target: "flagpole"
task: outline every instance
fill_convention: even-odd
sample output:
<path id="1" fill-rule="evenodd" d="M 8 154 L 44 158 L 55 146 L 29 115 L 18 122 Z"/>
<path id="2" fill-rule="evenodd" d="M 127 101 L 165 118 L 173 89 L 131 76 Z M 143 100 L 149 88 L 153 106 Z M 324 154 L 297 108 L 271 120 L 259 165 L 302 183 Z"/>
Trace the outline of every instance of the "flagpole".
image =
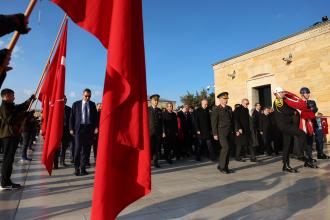
<path id="1" fill-rule="evenodd" d="M 12 51 L 14 48 L 18 40 L 20 35 L 18 31 L 15 31 L 14 35 L 11 40 L 8 46 L 8 48 L 12 53 Z M 31 0 L 25 12 L 25 14 L 24 12 L 26 18 L 29 18 L 30 15 L 37 1 L 38 0 Z"/>
<path id="2" fill-rule="evenodd" d="M 65 14 L 63 19 L 59 30 L 56 37 L 55 41 L 53 45 L 50 53 L 45 66 L 43 70 L 43 72 L 39 80 L 39 82 L 34 94 L 37 98 L 39 96 L 40 88 L 43 81 L 46 75 L 50 62 L 52 56 L 56 46 L 57 46 L 58 41 L 64 25 L 66 20 L 67 20 L 67 14 Z M 30 111 L 31 107 L 32 107 L 33 101 L 31 101 L 29 107 L 27 111 Z M 35 110 L 37 105 L 38 100 L 38 98 L 35 105 Z"/>

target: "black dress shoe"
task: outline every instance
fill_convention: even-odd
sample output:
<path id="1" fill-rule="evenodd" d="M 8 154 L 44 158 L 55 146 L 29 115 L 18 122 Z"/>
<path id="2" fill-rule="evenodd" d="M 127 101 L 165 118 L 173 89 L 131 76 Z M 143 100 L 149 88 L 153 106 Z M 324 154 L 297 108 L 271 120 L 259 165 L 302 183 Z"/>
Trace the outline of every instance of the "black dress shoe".
<path id="1" fill-rule="evenodd" d="M 255 158 L 251 158 L 250 161 L 253 162 L 257 162 L 257 159 Z"/>
<path id="2" fill-rule="evenodd" d="M 292 167 L 289 166 L 291 165 L 284 165 L 282 169 L 283 172 L 297 173 L 298 171 L 297 170 L 292 168 Z"/>
<path id="3" fill-rule="evenodd" d="M 229 171 L 230 170 L 226 169 L 221 169 L 220 166 L 217 166 L 217 168 L 221 173 L 225 174 L 229 174 L 228 170 Z"/>
<path id="4" fill-rule="evenodd" d="M 86 170 L 82 170 L 81 173 L 81 175 L 88 175 L 89 174 Z"/>
<path id="5" fill-rule="evenodd" d="M 240 158 L 241 159 L 236 159 L 236 161 L 241 162 L 246 162 L 244 159 Z"/>
<path id="6" fill-rule="evenodd" d="M 76 176 L 80 176 L 80 169 L 75 169 L 74 175 L 75 174 Z"/>

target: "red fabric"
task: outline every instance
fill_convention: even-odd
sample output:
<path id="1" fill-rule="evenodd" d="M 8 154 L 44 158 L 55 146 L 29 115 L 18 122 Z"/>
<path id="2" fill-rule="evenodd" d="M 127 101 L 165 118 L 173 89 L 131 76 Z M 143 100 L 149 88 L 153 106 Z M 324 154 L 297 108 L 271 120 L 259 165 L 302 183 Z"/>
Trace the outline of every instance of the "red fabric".
<path id="1" fill-rule="evenodd" d="M 308 109 L 306 101 L 305 101 L 294 94 L 286 91 L 284 100 L 286 103 L 286 104 L 295 109 L 299 110 L 300 114 L 300 129 L 309 135 L 313 135 L 314 130 L 313 127 L 311 120 L 315 119 L 315 113 Z"/>
<path id="2" fill-rule="evenodd" d="M 327 118 L 326 117 L 322 117 L 321 120 L 321 122 L 323 134 L 328 134 L 328 125 Z"/>
<path id="3" fill-rule="evenodd" d="M 97 37 L 108 50 L 107 64 L 100 123 L 98 153 L 91 219 L 115 219 L 119 212 L 131 203 L 150 192 L 151 188 L 150 165 L 150 154 L 148 120 L 145 65 L 142 14 L 142 0 L 51 0 L 62 8 L 72 19 L 77 24 Z"/>
<path id="4" fill-rule="evenodd" d="M 297 109 L 301 111 L 307 110 L 307 103 L 296 95 L 290 92 L 288 92 L 286 91 L 285 95 L 285 99 L 283 100 L 287 103 L 286 104 L 295 109 Z"/>
<path id="5" fill-rule="evenodd" d="M 43 122 L 42 126 L 44 138 L 44 145 L 42 157 L 42 162 L 51 176 L 52 171 L 54 155 L 57 149 L 60 147 L 63 130 L 64 108 L 64 99 L 65 77 L 65 59 L 66 55 L 67 33 L 67 21 L 63 28 L 63 32 L 56 51 L 49 68 L 48 73 L 42 85 L 39 97 L 42 99 L 43 117 Z"/>

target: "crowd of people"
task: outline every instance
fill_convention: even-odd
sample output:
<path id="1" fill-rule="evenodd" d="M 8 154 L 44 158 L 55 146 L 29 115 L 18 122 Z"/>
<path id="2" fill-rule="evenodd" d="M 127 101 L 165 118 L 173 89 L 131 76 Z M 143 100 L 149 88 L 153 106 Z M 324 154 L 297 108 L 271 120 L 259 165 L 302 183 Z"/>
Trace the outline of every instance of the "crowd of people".
<path id="1" fill-rule="evenodd" d="M 207 99 L 203 99 L 197 108 L 186 105 L 176 111 L 172 108 L 174 103 L 168 102 L 165 110 L 158 108 L 158 104 L 160 96 L 156 94 L 150 96 L 151 104 L 149 108 L 149 120 L 150 138 L 153 167 L 160 168 L 159 159 L 163 158 L 170 164 L 175 160 L 194 157 L 196 161 L 200 161 L 204 158 L 213 161 L 218 161 L 218 171 L 227 174 L 233 172 L 229 167 L 229 157 L 233 156 L 237 162 L 245 162 L 248 157 L 251 162 L 258 162 L 257 158 L 259 155 L 278 156 L 282 151 L 283 159 L 283 171 L 294 173 L 299 171 L 290 166 L 289 156 L 296 158 L 304 162 L 304 167 L 318 168 L 316 159 L 313 158 L 313 140 L 316 142 L 317 159 L 329 159 L 322 149 L 328 132 L 327 121 L 318 110 L 316 102 L 310 99 L 310 90 L 304 86 L 300 91 L 300 98 L 315 117 L 303 122 L 307 127 L 305 132 L 299 127 L 302 123 L 299 110 L 285 104 L 286 92 L 280 86 L 274 90 L 275 100 L 273 106 L 262 106 L 257 102 L 249 113 L 249 100 L 245 98 L 232 109 L 228 104 L 229 92 L 223 92 L 218 95 L 219 105 L 209 108 Z"/>
<path id="2" fill-rule="evenodd" d="M 158 108 L 158 104 L 160 96 L 156 94 L 150 96 L 151 105 L 148 109 L 149 117 L 149 129 L 152 161 L 155 168 L 160 168 L 159 160 L 163 159 L 170 164 L 175 160 L 189 159 L 193 158 L 197 161 L 210 160 L 218 163 L 217 169 L 222 173 L 227 174 L 234 172 L 229 167 L 229 159 L 231 155 L 236 161 L 244 162 L 249 158 L 251 162 L 258 162 L 258 155 L 278 156 L 282 152 L 283 162 L 283 171 L 294 173 L 299 171 L 290 166 L 290 155 L 304 162 L 305 167 L 318 168 L 317 162 L 313 155 L 313 141 L 316 145 L 317 159 L 330 159 L 324 152 L 323 146 L 328 129 L 326 120 L 317 108 L 316 102 L 310 99 L 310 90 L 305 87 L 301 88 L 300 97 L 314 116 L 302 122 L 302 113 L 287 103 L 287 92 L 279 87 L 274 90 L 275 100 L 272 106 L 263 106 L 259 103 L 254 103 L 254 108 L 249 112 L 250 101 L 244 97 L 240 104 L 236 104 L 233 109 L 228 103 L 229 96 L 228 92 L 223 92 L 217 95 L 218 105 L 214 106 L 208 106 L 208 101 L 204 98 L 198 107 L 186 105 L 174 111 L 173 103 L 168 102 L 165 110 Z M 91 90 L 87 88 L 83 92 L 82 99 L 73 103 L 72 107 L 67 106 L 65 97 L 65 103 L 62 142 L 54 156 L 53 168 L 67 167 L 66 160 L 67 150 L 70 149 L 70 156 L 71 162 L 74 166 L 74 176 L 88 175 L 87 168 L 91 166 L 90 160 L 92 149 L 96 162 L 98 139 L 98 131 L 102 104 L 91 101 Z M 9 88 L 1 89 L 0 124 L 0 152 L 3 158 L 1 162 L 1 190 L 21 188 L 20 184 L 11 182 L 11 177 L 16 150 L 21 142 L 21 164 L 27 164 L 32 160 L 28 155 L 28 150 L 33 151 L 32 145 L 39 134 L 41 122 L 39 118 L 35 116 L 34 111 L 27 111 L 31 103 L 37 98 L 33 95 L 22 104 L 15 105 L 15 92 Z M 30 30 L 27 20 L 23 14 L 0 15 L 0 37 L 15 30 L 22 34 L 27 34 Z M 0 54 L 0 89 L 8 71 L 12 69 L 9 65 L 11 53 L 8 49 L 1 49 Z"/>

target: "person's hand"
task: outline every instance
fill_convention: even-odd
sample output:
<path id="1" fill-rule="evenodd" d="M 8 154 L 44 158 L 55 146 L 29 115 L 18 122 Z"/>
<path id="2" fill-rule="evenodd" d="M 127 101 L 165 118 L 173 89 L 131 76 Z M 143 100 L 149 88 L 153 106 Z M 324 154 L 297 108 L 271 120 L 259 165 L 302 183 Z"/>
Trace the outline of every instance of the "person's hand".
<path id="1" fill-rule="evenodd" d="M 238 130 L 236 133 L 236 136 L 239 136 L 241 134 Z"/>
<path id="2" fill-rule="evenodd" d="M 264 132 L 260 131 L 260 134 L 263 135 L 263 133 Z"/>
<path id="3" fill-rule="evenodd" d="M 218 135 L 215 135 L 213 136 L 214 140 L 219 140 Z"/>
<path id="4" fill-rule="evenodd" d="M 98 128 L 95 128 L 94 130 L 94 134 L 98 134 Z"/>
<path id="5" fill-rule="evenodd" d="M 196 132 L 199 136 L 201 132 L 199 131 Z"/>
<path id="6" fill-rule="evenodd" d="M 165 132 L 163 132 L 162 135 L 163 138 L 167 137 L 166 136 Z"/>
<path id="7" fill-rule="evenodd" d="M 36 97 L 35 94 L 32 94 L 30 98 L 30 100 L 34 101 L 35 99 L 36 101 Z"/>
<path id="8" fill-rule="evenodd" d="M 70 130 L 70 134 L 73 136 L 74 135 L 74 131 L 72 130 Z"/>
<path id="9" fill-rule="evenodd" d="M 26 34 L 32 29 L 28 27 L 28 19 L 25 15 L 20 13 L 21 14 L 16 14 L 17 22 L 17 31 L 21 34 Z"/>
<path id="10" fill-rule="evenodd" d="M 0 52 L 0 65 L 1 69 L 0 70 L 0 74 L 1 74 L 12 69 L 12 67 L 9 67 L 9 65 L 11 58 L 11 53 L 8 49 L 4 48 L 6 49 L 1 49 Z"/>
<path id="11" fill-rule="evenodd" d="M 242 129 L 240 129 L 237 131 L 241 134 L 243 134 L 243 133 Z"/>

